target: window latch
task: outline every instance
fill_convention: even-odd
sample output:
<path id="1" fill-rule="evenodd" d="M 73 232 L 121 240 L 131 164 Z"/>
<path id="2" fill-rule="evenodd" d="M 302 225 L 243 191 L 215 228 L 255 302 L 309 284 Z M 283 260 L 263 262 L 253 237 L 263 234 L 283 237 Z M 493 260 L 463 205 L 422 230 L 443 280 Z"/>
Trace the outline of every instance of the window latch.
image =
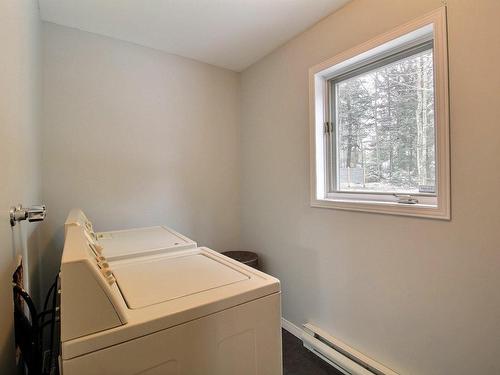
<path id="1" fill-rule="evenodd" d="M 418 204 L 418 199 L 410 195 L 406 195 L 394 194 L 394 196 L 398 199 L 397 203 L 404 204 Z"/>

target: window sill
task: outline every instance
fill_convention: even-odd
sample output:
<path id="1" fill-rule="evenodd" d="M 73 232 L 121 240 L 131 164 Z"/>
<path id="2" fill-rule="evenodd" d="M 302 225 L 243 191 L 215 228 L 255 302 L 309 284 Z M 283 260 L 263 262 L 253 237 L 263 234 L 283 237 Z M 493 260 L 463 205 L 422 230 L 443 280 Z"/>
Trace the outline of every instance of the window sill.
<path id="1" fill-rule="evenodd" d="M 406 216 L 429 218 L 433 219 L 450 220 L 450 211 L 441 205 L 411 204 L 403 204 L 394 202 L 372 201 L 356 201 L 351 199 L 347 200 L 337 199 L 323 199 L 311 199 L 311 207 L 322 208 L 326 208 L 353 211 L 357 211 L 373 213 Z"/>

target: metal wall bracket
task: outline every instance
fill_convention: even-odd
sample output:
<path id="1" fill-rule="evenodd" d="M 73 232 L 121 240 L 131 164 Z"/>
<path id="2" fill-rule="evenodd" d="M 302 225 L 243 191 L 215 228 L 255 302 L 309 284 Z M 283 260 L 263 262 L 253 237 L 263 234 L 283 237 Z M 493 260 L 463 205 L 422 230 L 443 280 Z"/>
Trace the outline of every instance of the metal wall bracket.
<path id="1" fill-rule="evenodd" d="M 18 206 L 14 206 L 10 208 L 10 222 L 11 226 L 15 226 L 17 222 L 27 220 L 30 222 L 34 222 L 43 221 L 46 216 L 46 205 L 37 205 L 25 208 L 24 209 L 20 203 Z"/>

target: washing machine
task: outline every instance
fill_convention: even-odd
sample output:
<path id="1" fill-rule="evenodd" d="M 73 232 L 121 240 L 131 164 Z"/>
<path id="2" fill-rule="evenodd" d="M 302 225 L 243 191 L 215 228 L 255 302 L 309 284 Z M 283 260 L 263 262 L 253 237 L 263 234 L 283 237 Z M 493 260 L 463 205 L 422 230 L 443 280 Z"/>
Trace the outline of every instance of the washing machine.
<path id="1" fill-rule="evenodd" d="M 95 232 L 92 223 L 81 209 L 72 209 L 69 214 L 65 222 L 65 233 L 67 234 L 68 228 L 75 226 L 79 226 L 83 228 L 88 239 L 95 247 L 99 248 L 108 260 L 116 260 L 151 254 L 156 254 L 166 252 L 173 252 L 197 247 L 197 243 L 194 241 L 166 226 L 157 226 L 119 230 L 104 232 Z"/>
<path id="2" fill-rule="evenodd" d="M 87 235 L 84 226 L 74 225 L 67 228 L 61 266 L 61 364 L 63 375 L 136 375 L 277 375 L 282 374 L 280 312 L 280 282 L 274 278 L 204 247 L 157 253 L 109 261 L 105 253 L 94 246 Z"/>

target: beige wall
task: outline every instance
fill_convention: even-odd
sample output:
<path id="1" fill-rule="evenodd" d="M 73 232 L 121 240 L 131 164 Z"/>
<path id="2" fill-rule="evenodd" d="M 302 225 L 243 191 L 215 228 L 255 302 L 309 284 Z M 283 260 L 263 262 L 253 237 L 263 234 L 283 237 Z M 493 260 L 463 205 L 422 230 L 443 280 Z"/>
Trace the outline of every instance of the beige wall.
<path id="1" fill-rule="evenodd" d="M 51 213 L 44 225 L 46 233 L 44 272 L 47 279 L 57 272 L 62 244 L 62 224 L 71 207 L 81 207 L 90 217 L 99 231 L 157 224 L 166 224 L 204 245 L 221 251 L 236 248 L 239 237 L 239 76 L 233 72 L 140 46 L 48 23 L 43 23 L 43 198 Z"/>
<path id="2" fill-rule="evenodd" d="M 498 195 L 500 183 L 500 132 L 499 128 L 500 108 L 498 62 L 500 58 L 499 2 L 495 0 L 448 0 L 451 111 L 452 221 L 443 221 L 311 208 L 309 202 L 308 101 L 308 68 L 334 55 L 440 6 L 440 0 L 355 0 L 252 66 L 242 74 L 242 113 L 241 136 L 242 158 L 242 247 L 261 251 L 266 270 L 282 280 L 284 317 L 298 325 L 308 321 L 313 322 L 351 345 L 403 374 L 500 374 L 500 220 Z"/>
<path id="3" fill-rule="evenodd" d="M 1 142 L 0 153 L 0 374 L 14 374 L 14 358 L 12 296 L 11 279 L 17 255 L 24 255 L 24 261 L 33 264 L 31 275 L 35 276 L 37 269 L 36 224 L 18 225 L 13 229 L 10 227 L 8 213 L 10 206 L 19 203 L 26 205 L 38 203 L 40 186 L 38 170 L 39 154 L 38 142 L 40 98 L 39 85 L 40 80 L 39 67 L 39 25 L 37 1 L 32 0 L 0 0 L 0 138 Z M 36 297 L 37 277 L 31 277 L 33 288 Z"/>

